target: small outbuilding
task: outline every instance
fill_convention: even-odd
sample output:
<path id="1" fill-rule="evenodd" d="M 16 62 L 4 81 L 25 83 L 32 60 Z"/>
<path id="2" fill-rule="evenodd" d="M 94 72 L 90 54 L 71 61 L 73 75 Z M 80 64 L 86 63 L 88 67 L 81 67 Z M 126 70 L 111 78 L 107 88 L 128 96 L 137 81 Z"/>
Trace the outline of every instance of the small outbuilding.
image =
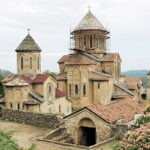
<path id="1" fill-rule="evenodd" d="M 112 103 L 107 105 L 95 104 L 85 107 L 69 115 L 64 118 L 67 131 L 68 134 L 72 135 L 75 144 L 77 144 L 87 146 L 93 145 L 95 144 L 103 141 L 110 138 L 111 132 L 112 131 L 110 125 L 116 123 L 124 124 L 125 125 L 134 124 L 137 117 L 138 116 L 144 112 L 145 108 L 136 102 L 129 98 L 125 97 L 124 99 L 120 100 L 118 100 Z"/>

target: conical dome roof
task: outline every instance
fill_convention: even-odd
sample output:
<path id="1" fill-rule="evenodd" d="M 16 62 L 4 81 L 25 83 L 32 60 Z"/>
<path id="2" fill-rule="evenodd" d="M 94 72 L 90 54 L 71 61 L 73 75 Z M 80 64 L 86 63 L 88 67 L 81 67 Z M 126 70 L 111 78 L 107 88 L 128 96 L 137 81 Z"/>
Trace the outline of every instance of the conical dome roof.
<path id="1" fill-rule="evenodd" d="M 107 31 L 99 21 L 92 13 L 90 10 L 89 11 L 85 16 L 80 22 L 76 28 L 75 27 L 74 31 L 81 30 L 100 30 Z"/>
<path id="2" fill-rule="evenodd" d="M 17 48 L 16 51 L 41 51 L 41 50 L 37 44 L 31 36 L 29 33 Z"/>

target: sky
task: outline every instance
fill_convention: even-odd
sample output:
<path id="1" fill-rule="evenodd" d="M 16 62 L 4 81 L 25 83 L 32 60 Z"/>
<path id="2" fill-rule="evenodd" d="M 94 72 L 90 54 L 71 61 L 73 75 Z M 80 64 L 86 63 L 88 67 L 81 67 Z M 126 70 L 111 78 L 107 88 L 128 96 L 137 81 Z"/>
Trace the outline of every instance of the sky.
<path id="1" fill-rule="evenodd" d="M 63 55 L 69 53 L 70 37 L 70 30 L 72 31 L 78 24 L 79 22 L 85 15 L 88 12 L 89 0 L 20 0 L 0 0 L 0 69 L 4 69 L 16 73 L 17 69 L 16 62 L 16 54 L 15 50 L 27 34 L 27 29 L 30 28 L 31 29 L 30 33 L 31 35 L 42 50 L 41 57 L 42 55 L 42 71 L 48 69 L 54 72 L 59 72 L 59 68 L 57 62 Z M 131 70 L 150 69 L 150 4 L 150 0 L 90 0 L 91 11 L 98 19 L 103 25 L 106 28 L 110 31 L 110 48 L 108 52 L 115 52 L 119 53 L 122 60 L 122 64 L 121 69 L 123 71 Z"/>

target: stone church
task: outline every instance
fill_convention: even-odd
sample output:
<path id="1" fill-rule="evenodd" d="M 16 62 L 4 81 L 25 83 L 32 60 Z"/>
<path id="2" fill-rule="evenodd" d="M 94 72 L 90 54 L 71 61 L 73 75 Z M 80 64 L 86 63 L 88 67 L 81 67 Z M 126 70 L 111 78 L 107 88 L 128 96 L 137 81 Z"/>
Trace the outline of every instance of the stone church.
<path id="1" fill-rule="evenodd" d="M 2 81 L 4 86 L 5 96 L 0 99 L 3 99 L 3 105 L 7 108 L 30 111 L 35 112 L 45 113 L 62 114 L 67 115 L 71 113 L 72 111 L 72 102 L 68 99 L 66 98 L 66 94 L 57 88 L 57 80 L 52 75 L 46 74 L 41 74 L 41 50 L 34 40 L 31 36 L 29 33 L 17 48 L 16 50 L 17 54 L 17 74 L 15 75 L 9 75 Z"/>
<path id="2" fill-rule="evenodd" d="M 92 13 L 90 10 L 85 16 L 79 23 L 75 29 L 71 33 L 72 48 L 71 46 L 72 53 L 63 56 L 59 61 L 58 60 L 60 73 L 55 77 L 58 81 L 58 88 L 66 93 L 68 99 L 70 99 L 73 103 L 73 109 L 77 110 L 85 106 L 92 105 L 90 104 L 100 103 L 104 105 L 110 104 L 114 97 L 118 96 L 123 97 L 121 96 L 127 95 L 132 98 L 138 101 L 140 99 L 135 96 L 139 89 L 135 89 L 135 93 L 128 88 L 127 83 L 129 82 L 125 82 L 125 77 L 121 78 L 120 72 L 121 64 L 121 59 L 118 53 L 109 53 L 107 50 L 107 42 L 109 38 L 109 31 L 105 28 L 103 26 L 99 21 Z M 135 83 L 135 88 L 139 86 Z M 132 83 L 135 81 L 131 82 Z"/>

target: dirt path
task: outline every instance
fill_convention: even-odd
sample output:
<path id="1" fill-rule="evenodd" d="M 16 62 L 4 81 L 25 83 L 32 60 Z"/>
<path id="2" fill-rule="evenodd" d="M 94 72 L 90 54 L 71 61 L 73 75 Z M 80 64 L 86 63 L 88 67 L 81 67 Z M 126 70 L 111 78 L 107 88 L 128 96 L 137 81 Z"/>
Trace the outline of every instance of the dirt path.
<path id="1" fill-rule="evenodd" d="M 41 128 L 40 127 L 36 127 L 29 125 L 22 124 L 6 121 L 2 121 L 1 119 L 0 124 L 0 128 L 2 129 L 6 129 L 7 131 L 14 130 L 15 130 L 14 137 L 17 141 L 17 143 L 18 143 L 20 147 L 28 148 L 33 144 L 31 143 L 35 143 L 37 146 L 36 145 L 36 150 L 66 150 L 66 148 L 59 146 L 54 144 L 48 143 L 37 141 L 35 140 L 38 138 L 42 137 L 51 131 L 53 130 Z"/>

